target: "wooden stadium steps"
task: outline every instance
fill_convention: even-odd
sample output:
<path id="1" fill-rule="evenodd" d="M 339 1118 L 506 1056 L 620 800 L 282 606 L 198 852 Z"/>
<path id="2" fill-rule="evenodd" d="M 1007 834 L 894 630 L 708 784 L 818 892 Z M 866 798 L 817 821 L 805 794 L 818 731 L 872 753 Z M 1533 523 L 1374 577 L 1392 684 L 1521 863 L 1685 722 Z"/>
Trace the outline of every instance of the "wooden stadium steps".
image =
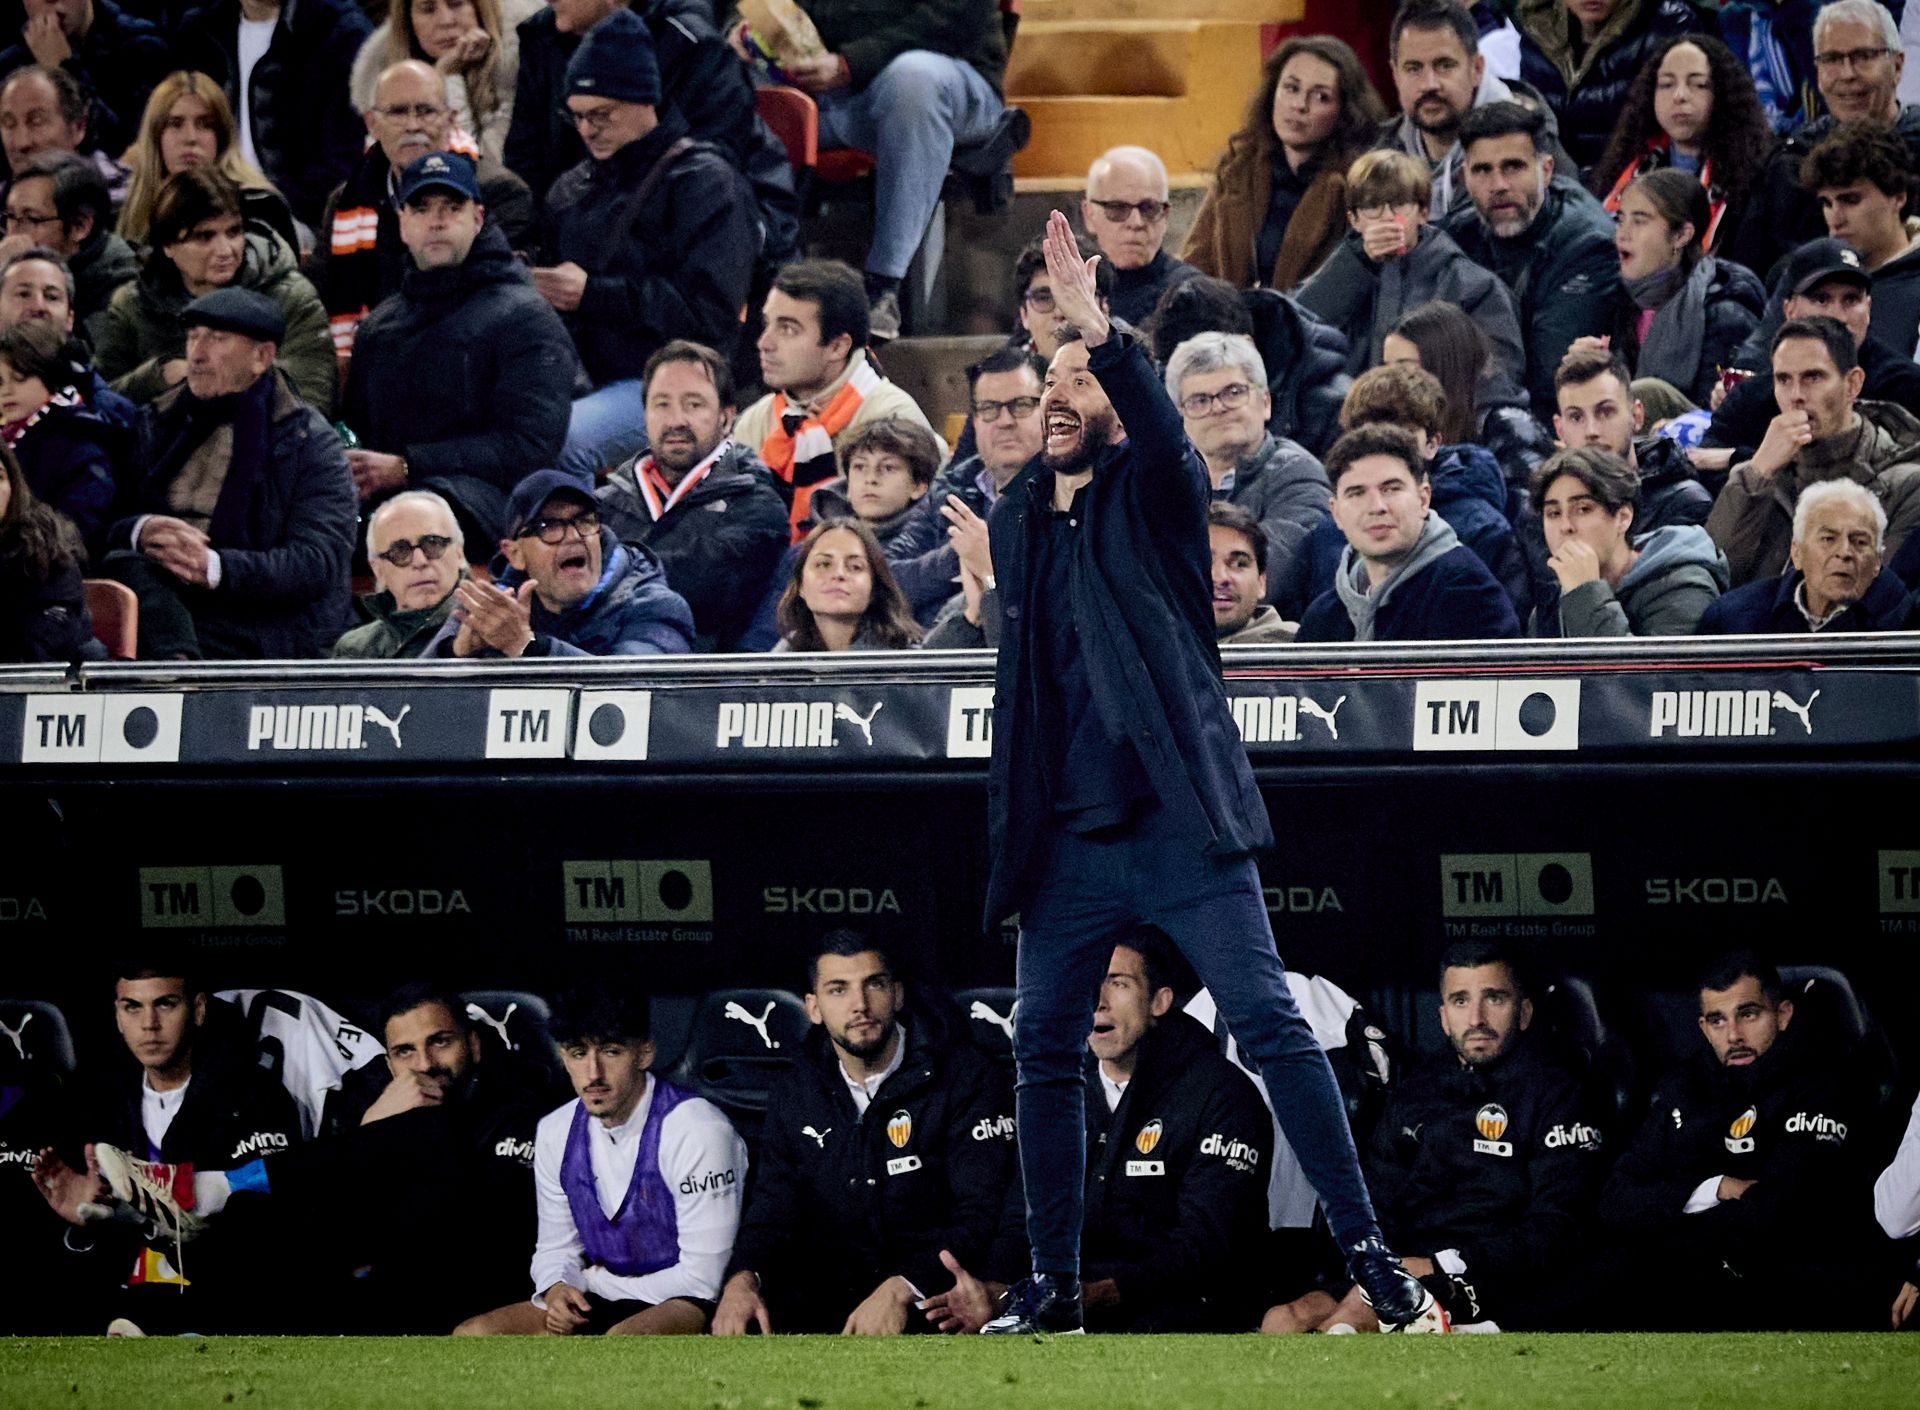
<path id="1" fill-rule="evenodd" d="M 1029 112 L 1034 138 L 1014 160 L 1015 175 L 1024 178 L 1082 178 L 1093 158 L 1114 145 L 1133 142 L 1157 151 L 1173 174 L 1210 172 L 1259 81 L 1261 24 L 1253 19 L 1173 18 L 1043 18 L 1045 6 L 1032 5 L 1022 24 L 1005 81 L 1008 98 Z"/>

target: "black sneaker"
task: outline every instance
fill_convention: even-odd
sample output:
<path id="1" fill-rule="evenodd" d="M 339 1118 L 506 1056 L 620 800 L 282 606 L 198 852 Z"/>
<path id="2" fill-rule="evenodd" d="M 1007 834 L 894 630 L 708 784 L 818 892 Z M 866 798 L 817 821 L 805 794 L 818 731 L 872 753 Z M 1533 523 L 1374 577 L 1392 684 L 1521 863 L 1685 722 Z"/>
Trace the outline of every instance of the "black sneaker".
<path id="1" fill-rule="evenodd" d="M 1348 1271 L 1380 1322 L 1382 1332 L 1439 1333 L 1449 1330 L 1446 1314 L 1427 1289 L 1403 1268 L 1378 1235 L 1371 1236 L 1347 1250 Z"/>
<path id="2" fill-rule="evenodd" d="M 1010 1290 L 1005 1310 L 981 1328 L 982 1335 L 1067 1334 L 1084 1334 L 1080 1284 L 1078 1278 L 1061 1275 L 1037 1274 L 1018 1283 Z"/>

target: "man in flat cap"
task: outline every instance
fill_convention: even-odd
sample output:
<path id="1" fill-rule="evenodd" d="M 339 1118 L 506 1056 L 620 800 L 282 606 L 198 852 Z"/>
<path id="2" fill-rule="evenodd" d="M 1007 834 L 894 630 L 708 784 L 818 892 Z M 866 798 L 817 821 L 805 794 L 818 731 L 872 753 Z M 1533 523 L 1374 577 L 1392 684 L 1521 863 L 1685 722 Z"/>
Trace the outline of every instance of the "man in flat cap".
<path id="1" fill-rule="evenodd" d="M 758 209 L 747 181 L 721 150 L 693 138 L 678 110 L 663 102 L 660 72 L 649 30 L 630 10 L 614 11 L 588 33 L 567 65 L 565 103 L 590 155 L 556 181 L 548 197 L 540 267 L 531 270 L 534 286 L 567 321 L 594 391 L 574 403 L 568 435 L 558 466 L 590 485 L 593 474 L 646 448 L 643 369 L 650 354 L 672 339 L 689 339 L 731 356 L 762 241 Z"/>
<path id="2" fill-rule="evenodd" d="M 346 623 L 349 598 L 349 562 L 355 535 L 356 501 L 341 442 L 319 413 L 300 399 L 274 361 L 286 324 L 275 302 L 256 291 L 230 286 L 203 295 L 185 308 L 187 379 L 142 408 L 136 429 L 141 476 L 128 495 L 134 512 L 111 527 L 102 572 L 130 586 L 140 598 L 139 651 L 143 659 L 274 659 L 324 656 Z"/>
<path id="3" fill-rule="evenodd" d="M 400 238 L 410 258 L 399 288 L 362 321 L 343 399 L 343 416 L 363 443 L 346 454 L 361 500 L 368 508 L 407 487 L 433 489 L 452 503 L 467 537 L 477 545 L 501 539 L 508 494 L 530 469 L 552 464 L 563 443 L 576 364 L 573 345 L 559 316 L 533 288 L 501 229 L 489 217 L 475 163 L 459 152 L 431 152 L 414 159 L 401 173 L 396 195 Z"/>

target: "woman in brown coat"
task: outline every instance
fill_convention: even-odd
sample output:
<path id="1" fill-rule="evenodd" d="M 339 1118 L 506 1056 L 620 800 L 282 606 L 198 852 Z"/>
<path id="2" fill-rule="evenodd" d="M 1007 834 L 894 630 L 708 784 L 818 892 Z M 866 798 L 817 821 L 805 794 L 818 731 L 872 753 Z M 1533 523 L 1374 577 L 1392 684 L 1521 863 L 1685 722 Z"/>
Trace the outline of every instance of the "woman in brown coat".
<path id="1" fill-rule="evenodd" d="M 1232 136 L 1181 256 L 1204 272 L 1243 287 L 1264 286 L 1289 291 L 1324 263 L 1347 230 L 1343 177 L 1351 161 L 1373 145 L 1387 113 L 1351 47 L 1328 35 L 1290 38 L 1265 61 L 1262 82 L 1241 129 Z"/>

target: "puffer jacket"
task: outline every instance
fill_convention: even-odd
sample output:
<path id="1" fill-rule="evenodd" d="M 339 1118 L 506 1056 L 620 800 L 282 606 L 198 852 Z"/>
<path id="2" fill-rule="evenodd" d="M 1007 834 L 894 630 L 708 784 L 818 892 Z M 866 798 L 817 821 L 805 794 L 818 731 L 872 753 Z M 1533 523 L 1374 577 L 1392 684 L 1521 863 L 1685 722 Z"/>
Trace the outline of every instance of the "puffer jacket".
<path id="1" fill-rule="evenodd" d="M 1615 586 L 1600 578 L 1562 593 L 1556 606 L 1537 610 L 1529 627 L 1531 636 L 1569 638 L 1690 635 L 1713 602 L 1727 589 L 1728 572 L 1725 558 L 1702 527 L 1687 525 L 1662 528 L 1634 540 L 1640 556 Z"/>
<path id="2" fill-rule="evenodd" d="M 1408 310 L 1435 299 L 1460 306 L 1481 328 L 1492 348 L 1494 366 L 1514 388 L 1524 385 L 1527 361 L 1511 294 L 1498 278 L 1468 258 L 1450 236 L 1436 226 L 1423 229 L 1413 250 L 1403 257 L 1376 262 L 1366 255 L 1358 232 L 1346 236 L 1325 265 L 1303 285 L 1297 296 L 1301 306 L 1343 331 L 1349 344 L 1348 371 L 1355 376 L 1382 362 L 1384 338 Z"/>
<path id="3" fill-rule="evenodd" d="M 16 544 L 0 540 L 0 662 L 17 663 L 63 662 L 104 657 L 104 650 L 95 642 L 84 599 L 81 562 L 76 558 L 59 563 L 49 575 L 32 569 Z"/>
<path id="4" fill-rule="evenodd" d="M 444 494 L 464 511 L 462 518 L 490 543 L 504 533 L 507 495 L 533 469 L 552 464 L 564 441 L 576 363 L 572 345 L 560 318 L 532 286 L 500 229 L 488 222 L 463 263 L 425 271 L 409 264 L 399 293 L 385 300 L 360 324 L 341 414 L 369 449 L 406 457 L 408 484 Z"/>
<path id="5" fill-rule="evenodd" d="M 63 513 L 75 525 L 89 553 L 98 553 L 113 511 L 123 470 L 130 460 L 132 435 L 124 428 L 116 426 L 87 405 L 48 405 L 31 418 L 13 448 L 29 487 L 36 499 Z"/>
<path id="6" fill-rule="evenodd" d="M 120 289 L 138 278 L 140 269 L 134 250 L 124 239 L 103 227 L 95 231 L 68 260 L 74 283 L 73 313 L 77 335 L 90 346 L 98 342 L 113 297 Z"/>
<path id="7" fill-rule="evenodd" d="M 282 0 L 269 48 L 250 73 L 248 108 L 259 164 L 303 224 L 316 228 L 328 194 L 349 177 L 365 145 L 366 127 L 347 99 L 353 62 L 372 27 L 353 0 Z M 215 0 L 184 17 L 173 41 L 176 68 L 204 72 L 223 86 L 234 114 L 242 112 L 238 42 L 241 0 Z"/>
<path id="8" fill-rule="evenodd" d="M 1269 543 L 1268 575 L 1270 584 L 1285 576 L 1311 534 L 1328 520 L 1332 491 L 1321 463 L 1295 442 L 1269 433 L 1255 450 L 1235 466 L 1233 483 L 1227 490 L 1213 489 L 1212 499 L 1230 502 L 1252 514 L 1265 530 Z"/>
<path id="9" fill-rule="evenodd" d="M 640 656 L 690 652 L 694 635 L 693 617 L 684 599 L 669 587 L 658 559 L 644 547 L 623 545 L 602 529 L 602 573 L 593 590 L 580 603 L 558 614 L 549 612 L 536 596 L 531 601 L 532 642 L 524 653 L 525 657 Z M 449 618 L 423 652 L 426 657 L 451 658 L 459 624 Z M 508 564 L 502 554 L 490 564 L 496 584 L 511 594 L 526 580 L 526 575 Z M 497 658 L 499 654 L 489 649 L 477 655 Z"/>
<path id="10" fill-rule="evenodd" d="M 1814 629 L 1799 602 L 1803 575 L 1795 568 L 1776 578 L 1761 578 L 1724 594 L 1710 606 L 1695 628 L 1697 635 L 1780 634 L 1811 634 Z M 1819 630 L 1824 634 L 1884 631 L 1910 631 L 1920 625 L 1920 602 L 1892 566 L 1881 570 L 1862 595 Z"/>
<path id="11" fill-rule="evenodd" d="M 1709 531 L 1728 557 L 1734 587 L 1782 573 L 1788 564 L 1794 507 L 1802 490 L 1813 483 L 1844 478 L 1863 485 L 1880 500 L 1888 516 L 1884 551 L 1892 558 L 1920 522 L 1920 418 L 1892 404 L 1863 400 L 1854 404 L 1860 424 L 1855 431 L 1803 447 L 1795 459 L 1769 478 L 1754 474 L 1748 461 L 1735 466 L 1706 523 Z"/>
<path id="12" fill-rule="evenodd" d="M 1721 371 L 1734 365 L 1738 350 L 1758 324 L 1766 303 L 1766 291 L 1758 278 L 1744 267 L 1730 261 L 1714 259 L 1706 294 L 1705 325 L 1699 361 L 1690 379 L 1675 386 L 1697 406 L 1706 407 Z M 1617 305 L 1612 347 L 1621 353 L 1638 376 L 1651 375 L 1639 366 L 1638 308 L 1623 288 Z"/>
<path id="13" fill-rule="evenodd" d="M 95 350 L 95 366 L 116 390 L 136 402 L 150 402 L 167 388 L 161 369 L 166 362 L 185 357 L 185 333 L 180 317 L 194 297 L 185 288 L 173 262 L 158 250 L 151 253 L 139 281 L 121 288 L 114 297 Z M 326 416 L 331 415 L 336 393 L 337 363 L 328 329 L 325 310 L 313 285 L 298 271 L 294 253 L 282 238 L 261 227 L 248 227 L 244 260 L 232 284 L 265 294 L 276 302 L 286 323 L 287 333 L 278 347 L 278 361 L 301 398 Z"/>
<path id="14" fill-rule="evenodd" d="M 1920 334 L 1920 218 L 1908 218 L 1904 223 L 1909 246 L 1869 272 L 1872 300 L 1868 328 L 1868 340 L 1880 343 L 1911 370 Z M 1784 303 L 1788 295 L 1783 276 L 1775 278 L 1761 317 L 1735 352 L 1729 365 L 1761 373 L 1760 381 L 1770 381 L 1771 343 L 1785 319 Z M 1864 344 L 1861 353 L 1862 366 L 1868 365 Z M 1894 396 L 1877 399 L 1898 400 Z"/>
<path id="15" fill-rule="evenodd" d="M 1653 50 L 1668 36 L 1706 31 L 1710 26 L 1688 0 L 1621 0 L 1591 44 L 1578 45 L 1579 21 L 1570 14 L 1563 0 L 1518 0 L 1514 19 L 1521 32 L 1521 77 L 1537 89 L 1560 118 L 1562 141 L 1582 170 L 1592 166 L 1604 152 L 1631 82 Z"/>
<path id="16" fill-rule="evenodd" d="M 400 237 L 398 216 L 393 196 L 391 163 L 378 144 L 370 147 L 353 177 L 330 195 L 317 234 L 316 247 L 305 269 L 325 305 L 336 352 L 344 358 L 351 354 L 358 325 L 381 300 L 398 291 L 414 261 Z M 491 159 L 482 155 L 476 163 L 476 176 L 488 226 L 497 227 L 511 250 L 531 249 L 536 237 L 533 200 L 524 182 Z"/>
<path id="17" fill-rule="evenodd" d="M 1253 339 L 1267 369 L 1271 401 L 1268 428 L 1274 435 L 1291 439 L 1316 457 L 1323 456 L 1340 434 L 1339 413 L 1352 379 L 1346 368 L 1349 351 L 1344 333 L 1302 307 L 1296 299 L 1270 289 L 1249 290 L 1242 296 L 1253 322 Z"/>

